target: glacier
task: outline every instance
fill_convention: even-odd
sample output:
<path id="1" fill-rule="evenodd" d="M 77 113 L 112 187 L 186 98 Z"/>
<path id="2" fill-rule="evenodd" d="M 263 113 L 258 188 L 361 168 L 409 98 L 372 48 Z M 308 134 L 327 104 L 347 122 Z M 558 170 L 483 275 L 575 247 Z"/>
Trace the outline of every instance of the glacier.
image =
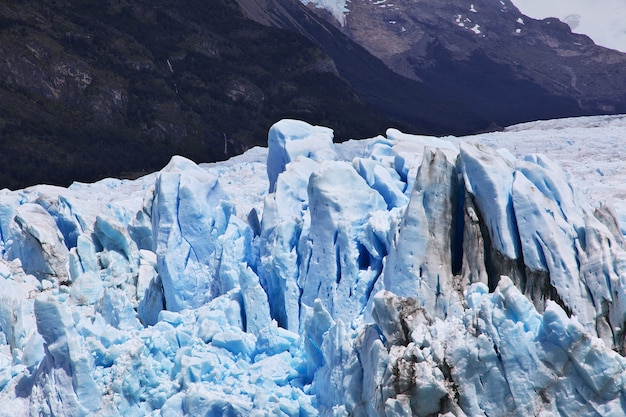
<path id="1" fill-rule="evenodd" d="M 624 169 L 619 159 L 626 151 L 621 139 L 626 132 L 626 116 L 610 116 L 539 122 L 510 127 L 506 131 L 461 138 L 413 136 L 390 128 L 384 136 L 335 144 L 332 130 L 296 120 L 281 120 L 269 129 L 267 148 L 255 148 L 226 162 L 199 165 L 177 155 L 161 171 L 133 180 L 105 179 L 92 184 L 76 183 L 67 188 L 40 185 L 21 190 L 0 189 L 0 416 L 484 416 L 623 415 L 626 411 L 626 267 Z"/>

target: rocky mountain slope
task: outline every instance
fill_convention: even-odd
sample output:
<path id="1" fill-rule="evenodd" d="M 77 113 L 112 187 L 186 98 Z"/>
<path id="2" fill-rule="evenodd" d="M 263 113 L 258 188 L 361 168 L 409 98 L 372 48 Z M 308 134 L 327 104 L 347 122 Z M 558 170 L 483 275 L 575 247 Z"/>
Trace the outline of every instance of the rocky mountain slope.
<path id="1" fill-rule="evenodd" d="M 511 2 L 447 2 L 362 0 L 325 3 L 331 11 L 295 0 L 136 1 L 110 0 L 94 3 L 43 0 L 0 3 L 0 187 L 18 188 L 37 183 L 68 184 L 73 180 L 90 181 L 107 176 L 133 176 L 161 168 L 174 153 L 200 161 L 220 160 L 266 141 L 267 126 L 286 116 L 333 128 L 336 140 L 372 136 L 392 125 L 418 134 L 457 135 L 496 129 L 516 122 L 573 115 L 625 112 L 626 55 L 595 46 L 587 37 L 572 34 L 567 26 L 555 20 L 537 21 L 523 17 Z"/>
<path id="2" fill-rule="evenodd" d="M 573 32 L 588 35 L 596 44 L 626 53 L 626 10 L 623 3 L 619 0 L 601 0 L 593 2 L 582 0 L 512 0 L 521 11 L 528 16 L 538 19 L 549 17 L 556 17 L 569 25 Z"/>
<path id="3" fill-rule="evenodd" d="M 199 161 L 220 160 L 266 141 L 267 127 L 282 117 L 296 117 L 333 126 L 339 139 L 355 134 L 373 135 L 393 123 L 387 117 L 363 102 L 344 81 L 338 78 L 332 60 L 315 45 L 298 35 L 260 25 L 244 17 L 235 2 L 226 0 L 204 1 L 127 1 L 77 2 L 47 1 L 4 1 L 0 5 L 0 187 L 18 188 L 35 183 L 69 184 L 73 180 L 91 181 L 109 175 L 132 175 L 161 168 L 173 154 L 181 154 Z"/>
<path id="4" fill-rule="evenodd" d="M 431 87 L 396 72 L 368 50 L 333 25 L 333 17 L 328 20 L 319 16 L 296 0 L 237 0 L 245 14 L 252 19 L 267 26 L 280 28 L 303 35 L 321 47 L 335 63 L 339 75 L 367 102 L 377 109 L 390 117 L 397 123 L 414 126 L 413 131 L 422 133 L 427 132 L 440 135 L 453 134 L 464 134 L 488 129 L 491 121 L 479 115 L 467 103 L 463 103 L 443 93 L 440 89 Z"/>
<path id="5" fill-rule="evenodd" d="M 431 1 L 387 0 L 363 0 L 326 2 L 305 0 L 309 9 L 372 53 L 397 73 L 414 80 L 456 104 L 471 108 L 478 116 L 502 126 L 523 121 L 584 114 L 620 113 L 626 111 L 626 54 L 596 46 L 588 37 L 571 33 L 567 25 L 555 19 L 535 20 L 525 17 L 510 1 L 464 0 Z M 241 0 L 259 3 L 263 0 Z"/>

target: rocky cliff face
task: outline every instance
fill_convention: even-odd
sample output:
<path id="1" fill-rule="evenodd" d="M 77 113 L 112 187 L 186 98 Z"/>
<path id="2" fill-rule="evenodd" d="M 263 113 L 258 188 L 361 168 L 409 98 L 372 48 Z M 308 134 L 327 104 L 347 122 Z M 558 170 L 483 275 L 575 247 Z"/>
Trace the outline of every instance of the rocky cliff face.
<path id="1" fill-rule="evenodd" d="M 330 8 L 327 4 L 315 1 L 303 1 L 312 13 L 330 23 L 383 62 L 396 73 L 418 82 L 452 103 L 470 108 L 475 114 L 498 125 L 506 125 L 522 121 L 585 114 L 617 113 L 626 111 L 625 82 L 626 54 L 596 46 L 588 37 L 571 33 L 569 27 L 555 19 L 536 20 L 525 17 L 510 1 L 463 0 L 429 1 L 402 0 L 393 1 L 355 0 L 345 4 L 346 11 L 338 20 L 336 7 L 331 14 L 323 7 Z"/>
<path id="2" fill-rule="evenodd" d="M 399 0 L 389 4 L 367 0 L 358 0 L 350 3 L 350 12 L 346 15 L 345 32 L 398 72 L 413 78 L 433 81 L 435 71 L 447 67 L 485 69 L 474 80 L 475 84 L 485 83 L 488 77 L 493 77 L 488 68 L 498 66 L 512 79 L 529 81 L 552 95 L 574 100 L 584 112 L 624 111 L 625 105 L 623 76 L 626 54 L 596 46 L 588 37 L 572 33 L 567 25 L 555 19 L 535 20 L 525 16 L 509 1 L 498 2 L 482 0 L 469 2 L 456 0 L 441 2 Z M 442 54 L 447 56 L 447 62 L 440 59 Z"/>

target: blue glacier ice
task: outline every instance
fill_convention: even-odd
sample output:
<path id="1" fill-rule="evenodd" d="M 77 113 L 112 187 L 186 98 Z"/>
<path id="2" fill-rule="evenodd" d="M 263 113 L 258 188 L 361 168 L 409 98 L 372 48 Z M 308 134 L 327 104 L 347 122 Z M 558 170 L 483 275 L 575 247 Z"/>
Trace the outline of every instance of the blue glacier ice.
<path id="1" fill-rule="evenodd" d="M 626 411 L 626 246 L 620 222 L 625 213 L 591 202 L 556 161 L 538 153 L 516 157 L 512 151 L 486 146 L 491 137 L 438 138 L 410 135 L 390 128 L 385 136 L 335 145 L 331 129 L 283 119 L 269 129 L 267 149 L 256 148 L 227 162 L 199 165 L 177 155 L 161 171 L 133 180 L 106 179 L 92 184 L 76 183 L 67 188 L 40 185 L 21 190 L 0 190 L 0 416 L 543 416 L 624 415 Z M 534 134 L 522 131 L 515 135 L 515 147 Z"/>

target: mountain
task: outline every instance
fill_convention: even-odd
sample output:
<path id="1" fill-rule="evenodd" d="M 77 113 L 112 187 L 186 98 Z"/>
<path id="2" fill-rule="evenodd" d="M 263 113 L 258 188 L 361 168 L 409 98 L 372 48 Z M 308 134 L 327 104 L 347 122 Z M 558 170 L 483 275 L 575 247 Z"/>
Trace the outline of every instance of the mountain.
<path id="1" fill-rule="evenodd" d="M 0 8 L 0 188 L 19 188 L 38 183 L 68 185 L 74 180 L 91 181 L 112 175 L 132 177 L 159 169 L 176 153 L 201 161 L 213 161 L 227 158 L 266 141 L 267 127 L 283 117 L 295 117 L 332 126 L 340 139 L 348 139 L 350 135 L 371 135 L 395 123 L 366 103 L 338 76 L 333 61 L 314 44 L 298 35 L 258 24 L 244 17 L 236 3 L 228 0 L 204 1 L 139 1 L 129 2 L 109 0 L 95 2 L 45 1 L 3 1 Z"/>
<path id="2" fill-rule="evenodd" d="M 467 103 L 462 103 L 436 88 L 432 88 L 395 72 L 382 61 L 365 48 L 343 33 L 330 22 L 318 16 L 299 2 L 292 0 L 238 0 L 243 12 L 251 19 L 267 26 L 280 28 L 300 34 L 318 45 L 335 63 L 338 73 L 355 91 L 365 101 L 394 120 L 395 124 L 413 125 L 412 131 L 429 134 L 443 135 L 452 134 L 465 134 L 492 129 L 491 121 L 480 116 Z"/>
<path id="3" fill-rule="evenodd" d="M 466 2 L 461 0 L 431 1 L 387 0 L 325 1 L 303 1 L 310 10 L 380 59 L 391 69 L 446 98 L 449 102 L 469 108 L 478 116 L 500 126 L 533 120 L 576 115 L 622 113 L 626 111 L 625 87 L 626 54 L 596 46 L 587 36 L 572 33 L 568 26 L 554 18 L 540 21 L 524 16 L 510 0 L 500 2 L 481 0 Z M 258 4 L 260 0 L 241 0 Z M 315 32 L 309 35 L 315 40 Z M 324 48 L 324 40 L 318 42 Z"/>
<path id="4" fill-rule="evenodd" d="M 547 1 L 533 0 L 521 0 L 513 2 L 524 14 L 537 19 L 543 19 L 549 17 L 555 17 L 568 24 L 573 32 L 586 35 L 592 38 L 596 44 L 626 53 L 626 13 L 623 2 L 616 0 L 602 0 L 591 3 L 583 0 L 551 0 Z"/>
<path id="5" fill-rule="evenodd" d="M 258 147 L 227 161 L 200 165 L 177 155 L 161 170 L 134 180 L 107 179 L 92 184 L 76 183 L 68 188 L 40 185 L 17 191 L 0 190 L 0 416 L 244 416 L 267 415 L 304 416 L 460 416 L 621 415 L 626 411 L 625 307 L 626 245 L 624 238 L 626 168 L 614 156 L 625 152 L 626 116 L 607 116 L 531 123 L 490 134 L 445 138 L 411 135 L 389 128 L 383 136 L 334 144 L 331 129 L 296 120 L 279 120 L 269 131 L 267 148 Z M 609 188 L 617 205 L 605 200 Z M 570 173 L 558 166 L 562 158 Z"/>
<path id="6" fill-rule="evenodd" d="M 476 2 L 468 5 L 459 1 L 430 2 L 332 1 L 304 4 L 296 0 L 245 0 L 129 2 L 110 0 L 94 3 L 43 0 L 4 2 L 0 7 L 0 55 L 0 186 L 15 189 L 38 183 L 67 185 L 74 181 L 91 181 L 108 176 L 134 177 L 160 168 L 176 153 L 200 161 L 222 160 L 266 141 L 266 128 L 281 118 L 296 118 L 333 128 L 337 140 L 374 135 L 390 126 L 428 135 L 459 135 L 499 129 L 512 123 L 563 116 L 624 112 L 624 54 L 595 46 L 586 36 L 572 34 L 566 25 L 554 20 L 537 21 L 523 16 L 512 3 Z"/>

